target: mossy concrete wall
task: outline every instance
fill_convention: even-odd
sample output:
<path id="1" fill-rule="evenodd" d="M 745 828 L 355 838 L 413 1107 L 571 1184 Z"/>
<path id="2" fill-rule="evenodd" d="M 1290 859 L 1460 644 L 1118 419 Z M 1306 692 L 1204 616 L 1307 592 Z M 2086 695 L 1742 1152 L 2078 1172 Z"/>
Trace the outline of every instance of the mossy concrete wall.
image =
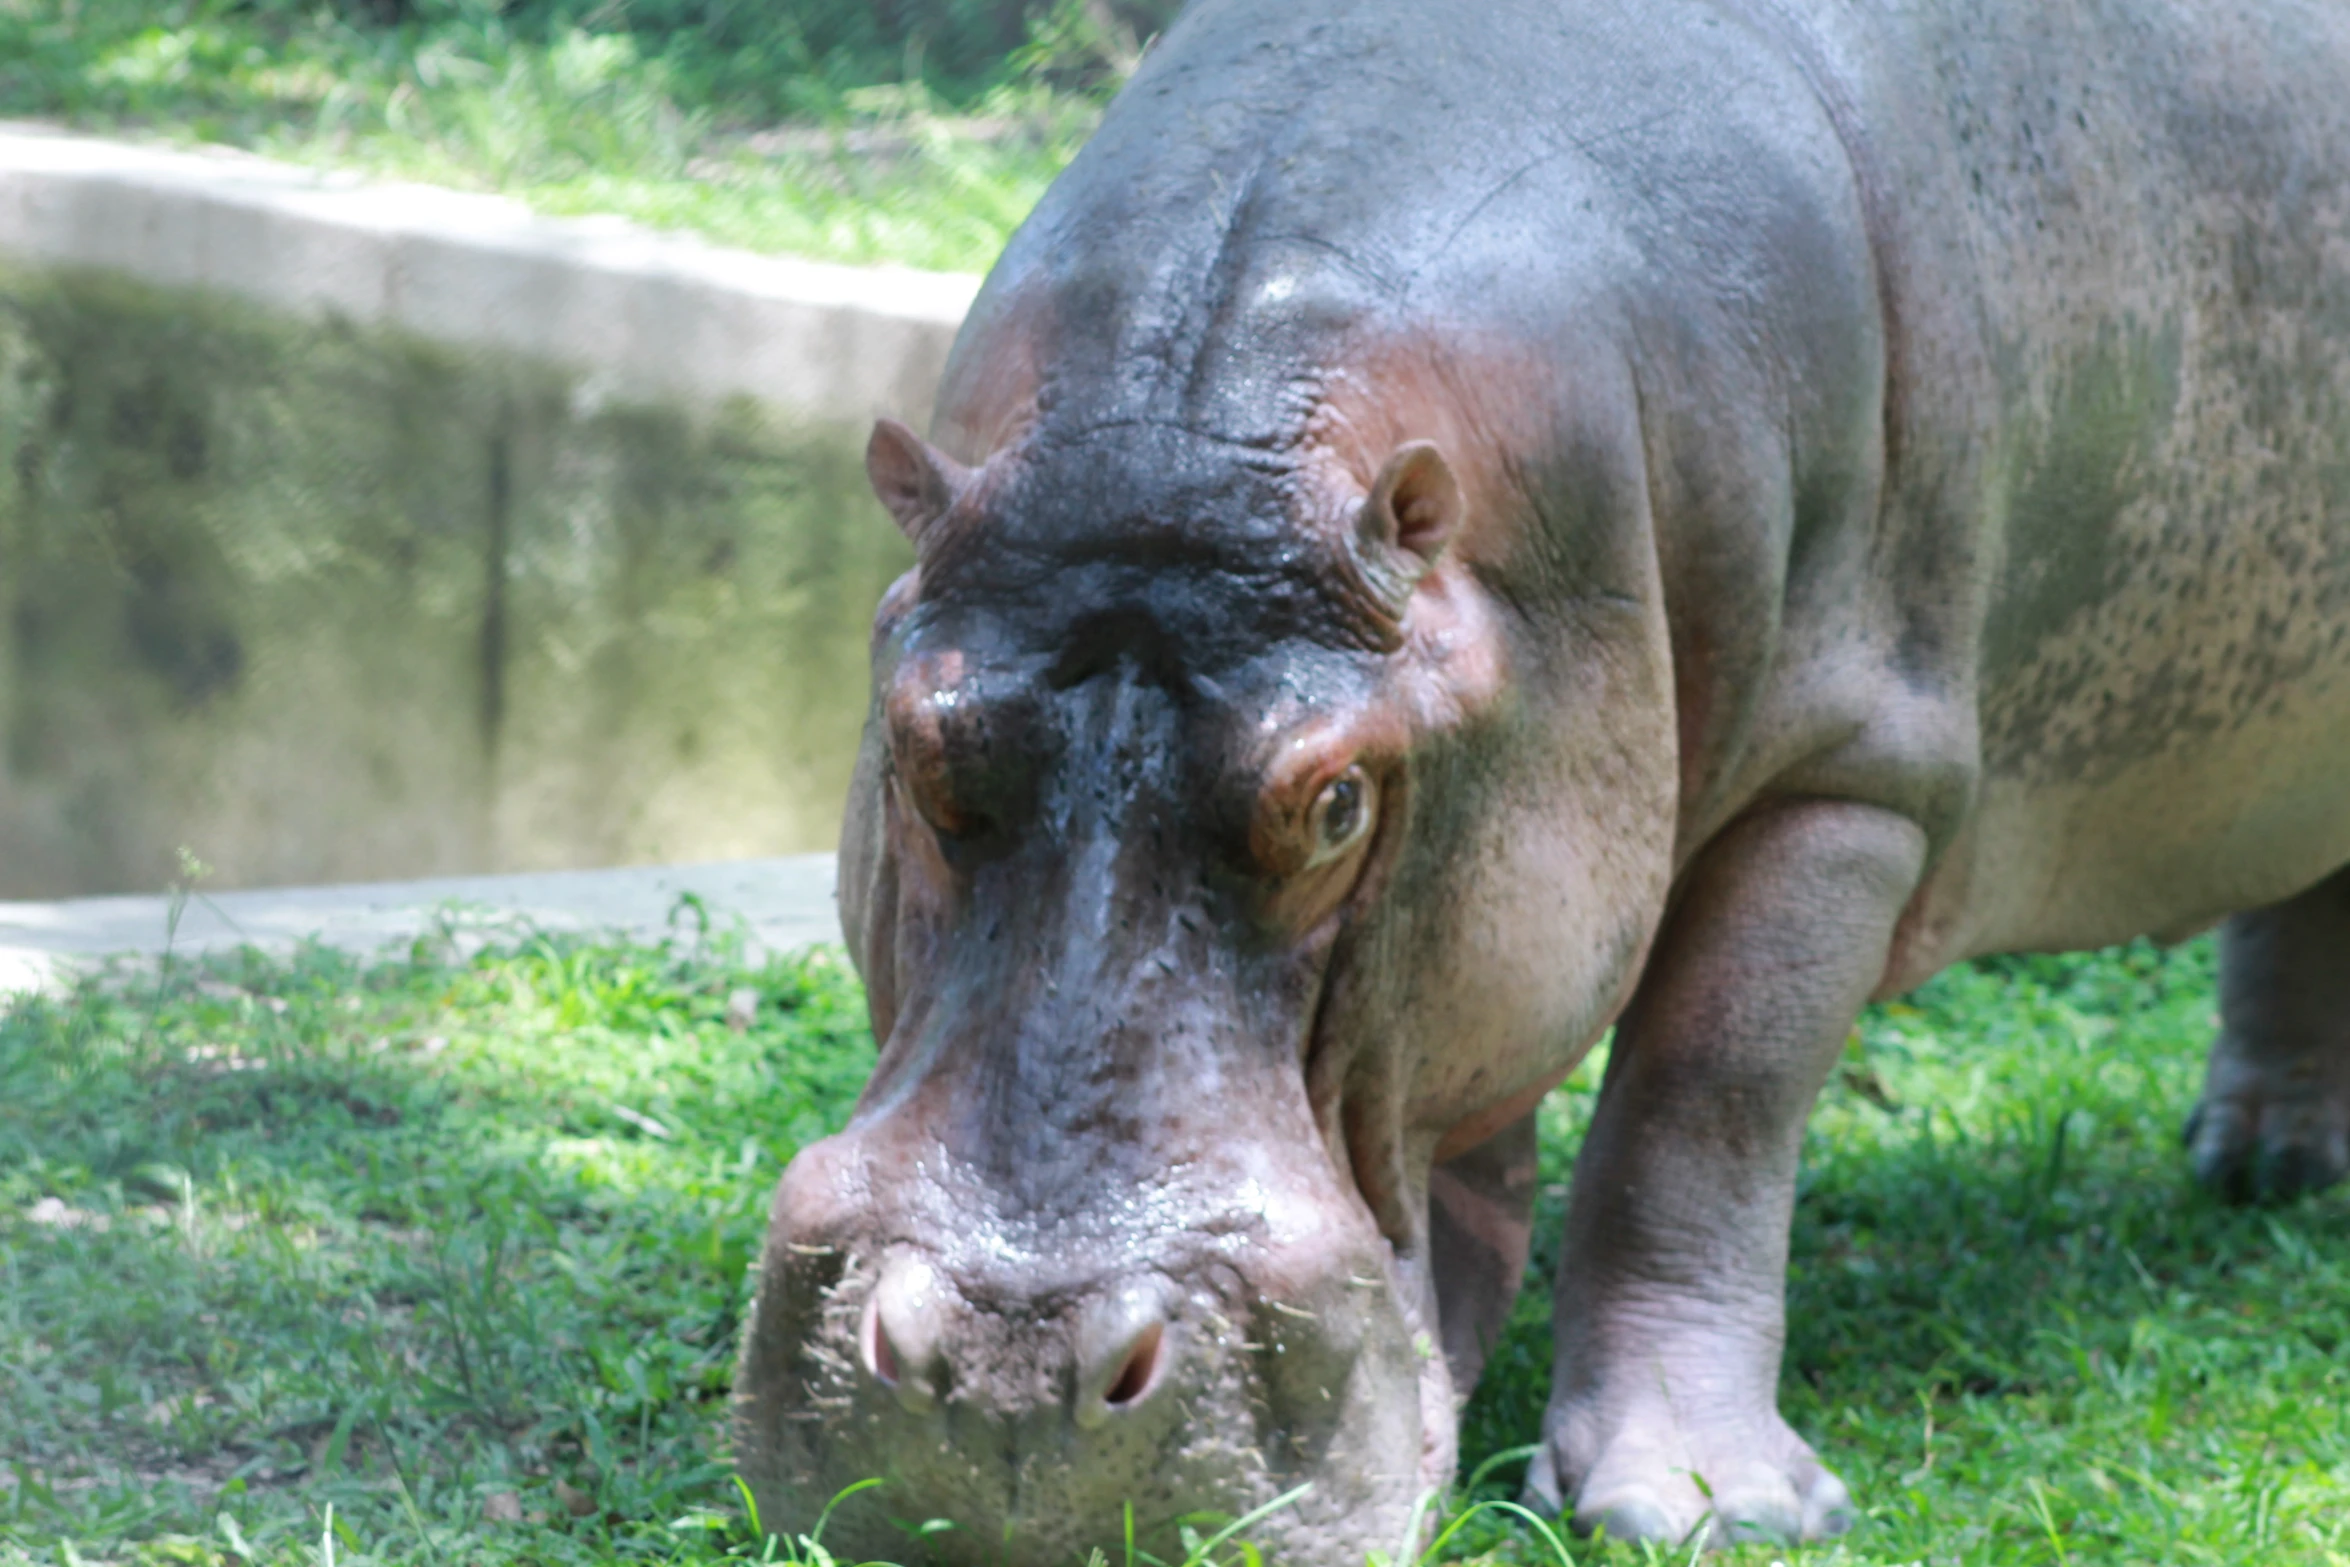
<path id="1" fill-rule="evenodd" d="M 872 605 L 908 554 L 866 491 L 860 463 L 865 417 L 824 418 L 744 398 L 634 400 L 611 377 L 498 348 L 459 346 L 330 312 L 284 313 L 210 289 L 150 286 L 114 272 L 16 264 L 0 273 L 0 898 L 154 889 L 168 880 L 180 845 L 217 867 L 217 885 L 262 885 L 766 855 L 830 846 L 866 695 L 866 630 Z"/>

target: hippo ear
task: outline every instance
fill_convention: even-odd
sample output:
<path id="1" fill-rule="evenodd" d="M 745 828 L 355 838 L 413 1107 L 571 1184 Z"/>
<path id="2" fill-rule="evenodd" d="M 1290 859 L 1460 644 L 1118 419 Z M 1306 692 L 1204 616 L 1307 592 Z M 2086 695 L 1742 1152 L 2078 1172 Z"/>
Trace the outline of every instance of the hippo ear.
<path id="1" fill-rule="evenodd" d="M 1460 484 L 1440 448 L 1431 441 L 1413 441 L 1397 448 L 1384 463 L 1356 519 L 1356 555 L 1366 577 L 1398 610 L 1419 580 L 1435 565 L 1459 528 L 1465 508 Z"/>
<path id="2" fill-rule="evenodd" d="M 944 515 L 971 477 L 970 471 L 934 448 L 896 420 L 878 419 L 868 443 L 865 465 L 875 493 L 911 541 L 919 546 L 925 533 Z"/>

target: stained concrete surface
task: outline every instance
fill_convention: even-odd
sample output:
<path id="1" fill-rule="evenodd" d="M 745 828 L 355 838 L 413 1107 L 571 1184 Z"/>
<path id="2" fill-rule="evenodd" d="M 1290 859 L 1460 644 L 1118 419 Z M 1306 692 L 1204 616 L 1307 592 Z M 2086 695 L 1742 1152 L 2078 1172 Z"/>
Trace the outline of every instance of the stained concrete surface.
<path id="1" fill-rule="evenodd" d="M 774 857 L 832 845 L 865 704 L 871 607 L 911 555 L 866 488 L 860 454 L 875 413 L 921 418 L 974 279 L 831 267 L 729 251 L 607 223 L 540 220 L 510 202 L 412 187 L 375 188 L 245 157 L 185 154 L 0 127 L 0 899 L 135 893 L 166 885 L 184 848 L 216 868 L 215 889 Z"/>
<path id="2" fill-rule="evenodd" d="M 872 605 L 911 556 L 864 483 L 861 428 L 805 424 L 743 399 L 716 409 L 596 398 L 576 375 L 510 354 L 450 350 L 397 333 L 299 321 L 231 300 L 88 273 L 0 271 L 0 898 L 137 892 L 166 884 L 183 846 L 219 870 L 215 885 L 249 887 L 755 857 L 830 847 L 866 703 L 866 648 Z"/>

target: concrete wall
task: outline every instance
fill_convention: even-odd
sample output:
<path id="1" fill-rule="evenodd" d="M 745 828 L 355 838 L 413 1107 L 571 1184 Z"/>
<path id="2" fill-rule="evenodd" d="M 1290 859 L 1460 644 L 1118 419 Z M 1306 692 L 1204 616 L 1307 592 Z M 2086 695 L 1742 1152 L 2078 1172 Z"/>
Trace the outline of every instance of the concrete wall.
<path id="1" fill-rule="evenodd" d="M 720 858 L 829 847 L 865 698 L 865 631 L 872 604 L 907 554 L 863 484 L 860 446 L 874 412 L 922 415 L 972 280 L 783 264 L 602 226 L 545 222 L 481 197 L 341 188 L 267 165 L 0 132 L 0 898 L 150 890 L 168 878 L 181 844 L 219 868 L 218 885 L 260 885 Z"/>

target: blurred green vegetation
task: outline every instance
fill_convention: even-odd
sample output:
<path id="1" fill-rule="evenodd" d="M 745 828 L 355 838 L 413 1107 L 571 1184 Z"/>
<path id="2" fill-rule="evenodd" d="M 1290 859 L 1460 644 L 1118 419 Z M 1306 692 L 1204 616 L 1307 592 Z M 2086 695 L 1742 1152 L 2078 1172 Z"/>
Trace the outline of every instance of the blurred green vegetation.
<path id="1" fill-rule="evenodd" d="M 49 119 L 85 130 L 228 145 L 309 163 L 516 195 L 553 213 L 610 212 L 743 245 L 850 261 L 981 269 L 1091 130 L 1101 105 L 1175 6 L 1168 0 L 587 0 L 0 0 L 0 115 Z"/>
<path id="2" fill-rule="evenodd" d="M 0 1563 L 276 1564 L 773 1560 L 728 1479 L 722 1409 L 768 1189 L 793 1151 L 839 1125 L 873 1054 L 855 981 L 835 954 L 755 962 L 684 908 L 673 942 L 616 946 L 518 933 L 472 955 L 437 941 L 366 964 L 323 950 L 125 971 L 0 1013 Z M 1784 1408 L 1852 1484 L 1866 1519 L 1846 1540 L 1808 1550 L 1728 1552 L 1726 1563 L 1946 1564 L 2269 1563 L 2337 1567 L 2350 1560 L 2350 1199 L 2337 1190 L 2281 1209 L 2229 1209 L 2192 1189 L 2176 1145 L 2213 1020 L 2212 948 L 2202 944 L 1971 964 L 1864 1016 L 1812 1122 L 1794 1237 Z M 1548 1279 L 1556 1256 L 1541 1255 L 1466 1421 L 1468 1464 L 1500 1457 L 1474 1499 L 1509 1496 L 1549 1391 Z M 1548 1245 L 1603 1064 L 1592 1061 L 1546 1103 L 1542 1234 Z M 1438 1560 L 1557 1567 L 1563 1553 L 1522 1521 L 1491 1512 L 1468 1519 Z M 1575 1542 L 1571 1562 L 1685 1562 L 1685 1554 Z"/>

